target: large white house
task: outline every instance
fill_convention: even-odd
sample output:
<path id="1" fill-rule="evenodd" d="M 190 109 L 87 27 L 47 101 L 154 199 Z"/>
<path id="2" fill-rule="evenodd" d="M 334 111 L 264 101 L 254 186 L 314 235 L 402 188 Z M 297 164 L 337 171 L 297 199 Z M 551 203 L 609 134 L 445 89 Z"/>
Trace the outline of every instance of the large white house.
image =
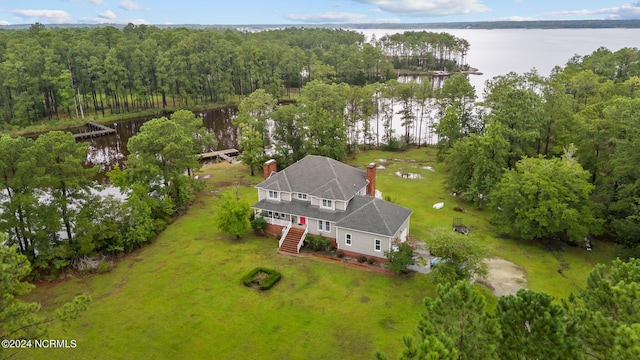
<path id="1" fill-rule="evenodd" d="M 307 234 L 320 235 L 334 240 L 334 245 L 348 256 L 357 256 L 364 255 L 384 262 L 384 252 L 390 249 L 395 238 L 404 243 L 408 233 L 411 210 L 375 197 L 376 165 L 370 163 L 366 172 L 327 157 L 309 155 L 278 173 L 275 160 L 269 160 L 264 165 L 264 180 L 256 186 L 258 190 L 258 202 L 252 206 L 257 216 L 263 216 L 269 224 L 267 231 L 272 234 L 281 235 L 279 246 L 280 251 L 286 253 L 298 253 Z"/>

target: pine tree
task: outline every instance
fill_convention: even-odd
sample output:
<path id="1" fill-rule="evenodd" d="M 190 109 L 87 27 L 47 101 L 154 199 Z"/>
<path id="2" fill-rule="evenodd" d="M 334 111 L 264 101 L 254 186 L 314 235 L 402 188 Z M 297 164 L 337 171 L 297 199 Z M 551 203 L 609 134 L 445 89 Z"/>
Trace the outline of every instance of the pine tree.
<path id="1" fill-rule="evenodd" d="M 434 342 L 431 338 L 436 339 L 447 347 L 452 353 L 457 352 L 459 360 L 474 359 L 482 360 L 496 358 L 496 349 L 498 344 L 499 330 L 496 321 L 485 312 L 486 302 L 482 294 L 466 281 L 462 281 L 455 283 L 449 283 L 438 286 L 436 299 L 425 298 L 426 311 L 419 322 L 418 329 L 422 341 Z"/>
<path id="2" fill-rule="evenodd" d="M 553 297 L 544 293 L 540 293 L 525 289 L 520 289 L 516 295 L 505 296 L 500 298 L 494 314 L 499 322 L 501 331 L 501 339 L 498 351 L 502 359 L 578 359 L 582 358 L 579 347 L 577 322 L 569 317 L 561 305 L 553 303 Z"/>

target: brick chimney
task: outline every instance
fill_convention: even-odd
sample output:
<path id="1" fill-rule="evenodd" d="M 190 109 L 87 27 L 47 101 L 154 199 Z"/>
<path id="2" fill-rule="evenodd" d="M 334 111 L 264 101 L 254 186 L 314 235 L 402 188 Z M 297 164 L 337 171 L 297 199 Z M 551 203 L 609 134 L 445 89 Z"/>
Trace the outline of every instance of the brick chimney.
<path id="1" fill-rule="evenodd" d="M 267 179 L 272 173 L 277 172 L 277 164 L 275 159 L 270 159 L 263 164 L 263 173 L 264 179 Z"/>
<path id="2" fill-rule="evenodd" d="M 375 197 L 376 183 L 376 164 L 374 163 L 370 163 L 367 167 L 367 177 L 368 183 L 366 189 L 366 194 L 370 196 Z"/>

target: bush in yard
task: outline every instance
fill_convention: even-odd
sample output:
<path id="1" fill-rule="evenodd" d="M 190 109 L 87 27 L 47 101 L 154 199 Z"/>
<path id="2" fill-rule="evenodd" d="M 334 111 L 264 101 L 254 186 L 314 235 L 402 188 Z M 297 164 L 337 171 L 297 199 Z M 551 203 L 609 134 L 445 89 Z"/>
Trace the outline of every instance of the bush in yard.
<path id="1" fill-rule="evenodd" d="M 468 281 L 475 276 L 485 277 L 487 274 L 487 268 L 483 260 L 487 251 L 481 245 L 474 234 L 464 236 L 457 233 L 448 228 L 433 228 L 430 238 L 426 241 L 431 255 L 441 258 L 436 267 L 432 265 L 432 274 L 435 281 L 439 283 L 455 282 L 460 280 L 464 280 Z"/>
<path id="2" fill-rule="evenodd" d="M 238 190 L 236 186 L 235 191 L 229 191 L 222 194 L 220 203 L 216 209 L 213 219 L 219 230 L 225 233 L 234 235 L 238 238 L 249 230 L 250 224 L 248 219 L 250 207 L 248 203 L 239 199 Z"/>
<path id="3" fill-rule="evenodd" d="M 394 239 L 393 245 L 391 250 L 383 252 L 385 256 L 388 260 L 387 267 L 391 270 L 397 273 L 406 273 L 408 265 L 412 265 L 415 263 L 413 257 L 413 253 L 414 249 L 409 243 L 405 242 L 400 243 L 398 239 Z"/>
<path id="4" fill-rule="evenodd" d="M 250 220 L 251 228 L 253 229 L 256 234 L 263 235 L 266 228 L 268 224 L 266 220 L 261 216 L 257 216 Z"/>
<path id="5" fill-rule="evenodd" d="M 363 263 L 367 261 L 367 257 L 363 255 L 362 255 L 358 257 L 357 260 L 359 263 Z"/>
<path id="6" fill-rule="evenodd" d="M 322 251 L 327 249 L 333 243 L 332 240 L 321 236 L 309 235 L 307 235 L 306 239 L 307 243 L 311 246 L 314 251 Z"/>
<path id="7" fill-rule="evenodd" d="M 265 268 L 261 267 L 257 267 L 245 275 L 242 279 L 243 284 L 248 287 L 253 287 L 255 283 L 260 290 L 267 290 L 274 286 L 281 278 L 281 273 L 272 269 Z M 258 273 L 264 273 L 267 275 L 261 279 L 257 278 Z"/>

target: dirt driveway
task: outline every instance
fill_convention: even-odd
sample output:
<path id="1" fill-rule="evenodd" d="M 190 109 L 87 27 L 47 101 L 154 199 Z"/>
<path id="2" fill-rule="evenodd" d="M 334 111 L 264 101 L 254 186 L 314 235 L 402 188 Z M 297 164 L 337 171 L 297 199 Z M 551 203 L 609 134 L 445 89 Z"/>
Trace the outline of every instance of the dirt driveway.
<path id="1" fill-rule="evenodd" d="M 486 279 L 478 279 L 477 281 L 492 290 L 494 294 L 498 297 L 505 295 L 515 295 L 519 289 L 526 287 L 527 284 L 525 271 L 519 266 L 506 260 L 499 258 L 490 258 L 483 260 L 487 265 L 489 274 Z"/>

